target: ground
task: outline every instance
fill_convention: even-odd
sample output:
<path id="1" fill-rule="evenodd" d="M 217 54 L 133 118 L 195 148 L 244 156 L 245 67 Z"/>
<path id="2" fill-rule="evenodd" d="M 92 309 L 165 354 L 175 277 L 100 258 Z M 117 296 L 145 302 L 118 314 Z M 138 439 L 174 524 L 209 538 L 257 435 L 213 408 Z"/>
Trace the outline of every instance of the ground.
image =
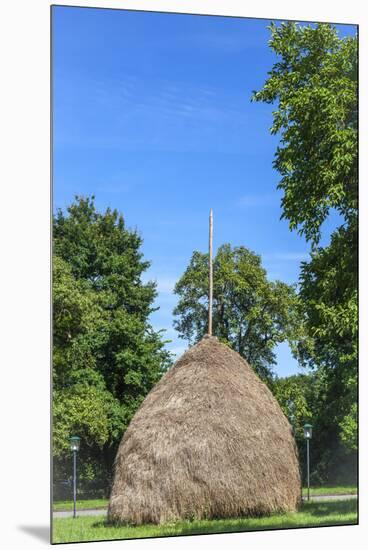
<path id="1" fill-rule="evenodd" d="M 310 487 L 310 496 L 335 495 L 348 495 L 357 493 L 357 486 L 325 486 L 323 487 Z M 80 510 L 107 508 L 108 504 L 108 499 L 98 499 L 80 500 L 77 501 L 77 509 Z M 54 502 L 53 509 L 54 511 L 71 510 L 73 509 L 73 502 L 70 500 L 66 501 L 62 501 Z M 303 496 L 307 496 L 307 488 L 303 487 Z"/>
<path id="2" fill-rule="evenodd" d="M 77 500 L 77 509 L 80 510 L 96 509 L 103 508 L 107 508 L 108 504 L 108 499 L 90 499 L 88 500 Z M 73 501 L 70 500 L 66 501 L 60 501 L 54 502 L 53 509 L 54 511 L 69 510 L 73 510 Z"/>
<path id="3" fill-rule="evenodd" d="M 357 524 L 357 499 L 349 500 L 314 502 L 304 502 L 299 512 L 258 518 L 241 518 L 217 520 L 183 521 L 163 525 L 125 526 L 112 526 L 107 524 L 105 517 L 83 516 L 75 518 L 53 518 L 53 543 L 138 538 L 217 533 L 262 530 L 335 525 Z"/>
<path id="4" fill-rule="evenodd" d="M 334 486 L 312 487 L 310 489 L 310 496 L 336 495 L 342 495 L 357 494 L 357 487 L 352 485 L 350 486 Z M 303 486 L 303 496 L 307 496 L 307 488 Z"/>

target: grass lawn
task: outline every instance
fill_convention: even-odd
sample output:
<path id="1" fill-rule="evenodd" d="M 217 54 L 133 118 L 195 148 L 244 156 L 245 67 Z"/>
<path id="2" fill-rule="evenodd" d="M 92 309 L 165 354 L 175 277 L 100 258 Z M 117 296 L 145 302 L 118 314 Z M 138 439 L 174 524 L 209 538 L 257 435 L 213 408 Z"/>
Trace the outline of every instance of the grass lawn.
<path id="1" fill-rule="evenodd" d="M 108 525 L 105 517 L 87 516 L 76 518 L 57 518 L 53 520 L 53 543 L 120 539 L 154 537 L 161 537 L 177 535 L 203 534 L 290 528 L 316 526 L 357 524 L 357 501 L 353 500 L 303 503 L 300 512 L 257 518 L 243 518 L 216 520 L 184 521 L 162 525 L 124 526 L 114 526 Z"/>
<path id="2" fill-rule="evenodd" d="M 334 495 L 338 495 L 357 494 L 357 486 L 324 486 L 322 487 L 310 487 L 310 495 L 313 496 Z M 303 486 L 303 496 L 307 496 L 307 488 Z"/>
<path id="3" fill-rule="evenodd" d="M 108 504 L 108 499 L 91 499 L 89 500 L 77 500 L 77 510 L 107 508 Z M 53 507 L 53 511 L 68 511 L 73 509 L 73 501 L 69 500 L 70 501 L 60 501 L 54 502 Z"/>
<path id="4" fill-rule="evenodd" d="M 334 495 L 357 494 L 357 486 L 328 486 L 326 487 L 311 487 L 310 492 L 311 496 Z M 107 508 L 108 504 L 108 499 L 95 499 L 93 500 L 77 500 L 77 509 L 81 510 Z M 60 501 L 54 502 L 53 509 L 55 511 L 68 511 L 73 509 L 73 502 L 69 500 L 70 501 Z M 303 488 L 303 496 L 307 496 L 307 488 Z"/>

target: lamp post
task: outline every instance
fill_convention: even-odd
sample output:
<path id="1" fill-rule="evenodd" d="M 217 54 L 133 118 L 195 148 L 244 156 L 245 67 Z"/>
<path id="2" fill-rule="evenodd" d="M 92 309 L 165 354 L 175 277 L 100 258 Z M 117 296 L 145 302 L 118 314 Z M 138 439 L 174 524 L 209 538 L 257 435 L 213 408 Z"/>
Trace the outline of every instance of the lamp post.
<path id="1" fill-rule="evenodd" d="M 70 439 L 70 447 L 73 453 L 73 518 L 76 518 L 76 506 L 77 486 L 77 477 L 76 464 L 77 452 L 79 451 L 80 443 L 80 437 L 76 436 L 71 436 Z"/>
<path id="2" fill-rule="evenodd" d="M 304 438 L 306 439 L 307 447 L 307 487 L 308 491 L 307 495 L 308 502 L 310 499 L 310 457 L 309 442 L 312 437 L 312 428 L 313 428 L 311 424 L 306 424 L 303 426 L 304 432 Z"/>

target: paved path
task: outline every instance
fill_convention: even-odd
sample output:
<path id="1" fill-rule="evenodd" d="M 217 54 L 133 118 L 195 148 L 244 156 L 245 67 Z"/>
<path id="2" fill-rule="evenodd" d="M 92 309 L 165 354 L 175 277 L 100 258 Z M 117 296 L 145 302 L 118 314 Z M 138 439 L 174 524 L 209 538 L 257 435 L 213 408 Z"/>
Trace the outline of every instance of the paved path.
<path id="1" fill-rule="evenodd" d="M 357 499 L 357 495 L 355 494 L 347 494 L 345 495 L 327 495 L 311 496 L 310 499 L 312 501 L 330 501 L 335 500 L 333 501 L 340 500 L 344 500 Z M 307 496 L 303 496 L 303 501 L 307 500 Z"/>
<path id="2" fill-rule="evenodd" d="M 324 502 L 322 501 L 343 500 L 357 499 L 357 494 L 352 494 L 350 495 L 329 495 L 311 496 L 311 501 L 317 501 Z M 107 509 L 90 509 L 88 510 L 81 510 L 77 511 L 77 516 L 106 516 L 107 512 Z M 65 518 L 72 517 L 73 513 L 72 511 L 57 511 L 53 513 L 53 518 Z M 307 501 L 307 498 L 303 496 L 303 501 Z"/>
<path id="3" fill-rule="evenodd" d="M 103 516 L 107 515 L 107 509 L 91 509 L 87 510 L 77 510 L 77 516 Z M 73 511 L 54 511 L 53 513 L 53 517 L 56 518 L 65 518 L 72 517 L 73 515 Z"/>

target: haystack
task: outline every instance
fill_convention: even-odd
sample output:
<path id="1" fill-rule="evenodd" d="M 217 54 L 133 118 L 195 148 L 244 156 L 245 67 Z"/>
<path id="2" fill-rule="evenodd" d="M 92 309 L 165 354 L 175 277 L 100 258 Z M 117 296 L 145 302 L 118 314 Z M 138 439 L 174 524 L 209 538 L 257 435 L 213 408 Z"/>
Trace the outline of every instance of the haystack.
<path id="1" fill-rule="evenodd" d="M 206 336 L 198 344 L 187 351 L 163 377 L 147 396 L 132 420 L 121 442 L 116 458 L 113 484 L 108 513 L 109 521 L 135 524 L 150 523 L 162 523 L 173 520 L 195 518 L 223 518 L 261 515 L 276 512 L 296 510 L 300 499 L 301 489 L 297 452 L 290 425 L 270 391 L 241 356 L 212 337 Z"/>

